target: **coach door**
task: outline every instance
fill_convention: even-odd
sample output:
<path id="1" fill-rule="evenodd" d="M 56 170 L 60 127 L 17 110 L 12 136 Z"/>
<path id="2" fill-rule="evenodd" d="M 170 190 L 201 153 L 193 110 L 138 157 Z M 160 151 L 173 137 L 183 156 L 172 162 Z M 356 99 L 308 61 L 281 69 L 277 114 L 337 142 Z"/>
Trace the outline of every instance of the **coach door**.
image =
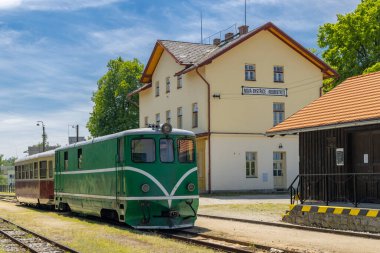
<path id="1" fill-rule="evenodd" d="M 125 177 L 122 175 L 124 174 L 123 169 L 125 158 L 125 148 L 124 150 L 125 145 L 125 141 L 124 137 L 122 137 L 117 139 L 117 148 L 116 165 L 116 169 L 115 167 L 116 173 L 116 200 L 118 201 L 119 196 L 121 196 L 125 195 L 125 188 L 124 190 L 125 184 Z"/>

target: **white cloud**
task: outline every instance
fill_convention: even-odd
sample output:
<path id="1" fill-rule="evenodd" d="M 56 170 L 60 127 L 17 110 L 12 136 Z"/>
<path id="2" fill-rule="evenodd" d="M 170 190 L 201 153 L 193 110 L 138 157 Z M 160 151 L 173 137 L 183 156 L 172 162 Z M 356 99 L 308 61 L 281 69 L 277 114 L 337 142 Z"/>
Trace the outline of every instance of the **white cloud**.
<path id="1" fill-rule="evenodd" d="M 94 8 L 102 6 L 112 4 L 123 0 L 61 0 L 57 1 L 49 0 L 0 0 L 0 9 L 6 9 L 19 8 L 28 10 L 49 11 L 68 11 L 81 9 L 88 8 Z"/>
<path id="2" fill-rule="evenodd" d="M 21 5 L 21 0 L 1 0 L 0 3 L 0 10 L 3 9 L 9 9 L 17 7 Z"/>

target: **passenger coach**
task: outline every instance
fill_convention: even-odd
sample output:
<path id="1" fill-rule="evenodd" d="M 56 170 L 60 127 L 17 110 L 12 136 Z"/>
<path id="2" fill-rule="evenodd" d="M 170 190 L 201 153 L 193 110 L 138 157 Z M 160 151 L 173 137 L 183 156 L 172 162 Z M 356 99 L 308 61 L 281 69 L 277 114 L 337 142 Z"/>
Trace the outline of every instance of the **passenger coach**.
<path id="1" fill-rule="evenodd" d="M 65 210 L 69 209 L 75 212 L 95 215 L 114 219 L 128 224 L 136 228 L 178 228 L 194 226 L 198 204 L 197 169 L 195 155 L 195 135 L 191 132 L 177 129 L 173 130 L 169 124 L 164 124 L 161 129 L 157 127 L 129 130 L 60 148 L 56 150 L 55 199 L 55 207 L 59 210 Z"/>
<path id="2" fill-rule="evenodd" d="M 15 161 L 15 189 L 17 200 L 21 203 L 32 204 L 37 205 L 41 204 L 46 205 L 54 205 L 54 184 L 53 179 L 54 167 L 54 150 L 52 150 L 22 158 Z"/>

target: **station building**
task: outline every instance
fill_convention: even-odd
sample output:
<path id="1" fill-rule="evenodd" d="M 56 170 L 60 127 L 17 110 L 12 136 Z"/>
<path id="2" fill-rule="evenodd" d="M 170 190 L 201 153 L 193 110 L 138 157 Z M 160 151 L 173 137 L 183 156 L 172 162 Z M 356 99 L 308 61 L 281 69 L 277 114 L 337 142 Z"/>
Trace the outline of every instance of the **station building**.
<path id="1" fill-rule="evenodd" d="M 380 189 L 380 71 L 373 73 L 349 78 L 332 90 L 268 131 L 269 135 L 286 135 L 299 134 L 300 142 L 299 152 L 300 160 L 300 165 L 298 178 L 291 187 L 295 197 L 300 200 L 300 205 L 290 212 L 289 220 L 294 223 L 299 222 L 333 228 L 372 232 L 380 232 Z M 314 212 L 315 214 L 305 215 L 305 212 Z M 338 208 L 330 206 L 339 206 Z"/>
<path id="2" fill-rule="evenodd" d="M 177 128 L 181 128 L 195 132 L 197 137 L 197 149 L 199 184 L 200 191 L 241 191 L 286 189 L 298 173 L 298 136 L 294 135 L 267 137 L 265 132 L 320 96 L 323 79 L 338 75 L 335 71 L 276 26 L 270 22 L 248 32 L 248 26 L 241 26 L 237 34 L 227 33 L 222 41 L 218 38 L 214 39 L 213 44 L 203 44 L 165 40 L 158 40 L 155 45 L 140 81 L 146 85 L 128 95 L 139 94 L 140 112 L 140 128 L 152 123 L 159 124 L 168 122 Z"/>

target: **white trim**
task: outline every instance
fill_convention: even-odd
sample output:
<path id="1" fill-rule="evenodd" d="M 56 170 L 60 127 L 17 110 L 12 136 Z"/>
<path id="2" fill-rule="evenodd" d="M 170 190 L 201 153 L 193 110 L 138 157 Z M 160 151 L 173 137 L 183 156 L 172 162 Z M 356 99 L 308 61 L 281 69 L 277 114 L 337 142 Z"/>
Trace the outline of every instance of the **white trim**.
<path id="1" fill-rule="evenodd" d="M 113 172 L 117 170 L 120 171 L 132 171 L 143 175 L 150 179 L 153 182 L 159 187 L 164 194 L 166 196 L 159 197 L 160 199 L 164 199 L 168 200 L 168 205 L 170 209 L 171 205 L 173 199 L 178 199 L 175 197 L 180 197 L 178 196 L 174 196 L 174 195 L 177 190 L 179 186 L 184 180 L 187 177 L 192 173 L 196 171 L 197 171 L 197 167 L 195 167 L 188 171 L 178 180 L 176 184 L 173 188 L 170 194 L 169 193 L 165 188 L 154 176 L 143 170 L 137 168 L 131 167 L 120 167 L 118 170 L 118 168 L 109 168 L 90 170 L 72 171 L 60 172 L 56 172 L 59 174 L 85 174 L 94 173 L 109 172 Z M 142 197 L 125 197 L 125 200 L 128 200 L 128 198 L 134 198 L 129 200 L 143 200 Z M 98 195 L 86 195 L 85 193 L 85 197 L 96 196 Z M 155 199 L 155 197 L 151 196 L 153 197 L 146 197 L 144 198 L 151 199 Z M 109 199 L 110 196 L 103 196 Z M 118 199 L 123 199 L 123 197 L 118 197 Z M 75 194 L 79 196 L 83 195 L 81 194 Z M 116 197 L 113 198 L 116 199 Z M 134 199 L 137 198 L 139 199 Z"/>
<path id="2" fill-rule="evenodd" d="M 199 198 L 199 195 L 191 195 L 187 196 L 149 196 L 143 197 L 145 196 L 137 197 L 118 197 L 119 200 L 131 201 L 140 200 L 169 200 L 190 199 L 194 199 Z M 116 196 L 93 195 L 89 194 L 79 194 L 69 193 L 57 192 L 56 195 L 59 196 L 66 196 L 83 197 L 88 198 L 101 199 L 116 200 Z"/>
<path id="3" fill-rule="evenodd" d="M 54 178 L 38 179 L 40 178 L 34 178 L 32 179 L 15 179 L 15 182 L 25 182 L 40 181 L 54 181 Z"/>

